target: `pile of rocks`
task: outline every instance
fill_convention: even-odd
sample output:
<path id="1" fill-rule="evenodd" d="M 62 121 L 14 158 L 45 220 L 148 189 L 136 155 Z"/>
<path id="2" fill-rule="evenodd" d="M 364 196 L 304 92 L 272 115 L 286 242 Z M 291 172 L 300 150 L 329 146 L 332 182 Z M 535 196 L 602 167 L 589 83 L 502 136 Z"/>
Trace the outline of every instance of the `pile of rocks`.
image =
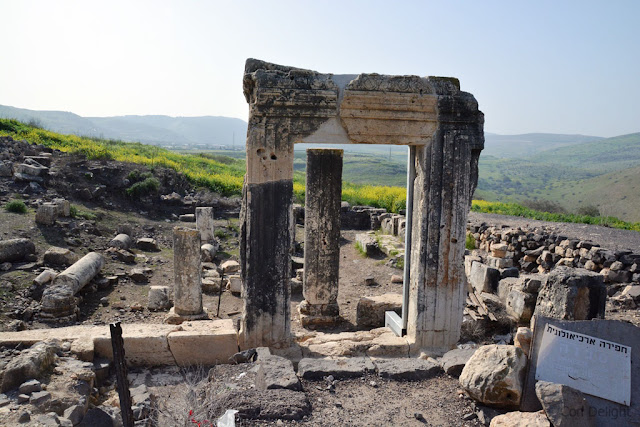
<path id="1" fill-rule="evenodd" d="M 342 201 L 341 205 L 340 216 L 341 228 L 345 229 L 366 230 L 376 230 L 384 226 L 391 234 L 397 235 L 401 232 L 404 237 L 404 216 L 402 215 L 388 213 L 386 209 L 367 206 L 352 206 L 347 202 Z M 305 213 L 305 207 L 295 204 L 293 207 L 294 219 L 297 224 L 304 225 Z"/>
<path id="2" fill-rule="evenodd" d="M 544 227 L 530 229 L 493 227 L 484 224 L 468 226 L 468 231 L 475 241 L 475 246 L 484 253 L 491 254 L 483 258 L 483 262 L 492 267 L 501 269 L 505 268 L 516 267 L 525 272 L 548 272 L 554 268 L 560 266 L 582 268 L 602 274 L 606 283 L 621 283 L 640 282 L 640 254 L 635 254 L 630 250 L 610 250 L 602 247 L 598 244 L 588 240 L 571 239 Z"/>

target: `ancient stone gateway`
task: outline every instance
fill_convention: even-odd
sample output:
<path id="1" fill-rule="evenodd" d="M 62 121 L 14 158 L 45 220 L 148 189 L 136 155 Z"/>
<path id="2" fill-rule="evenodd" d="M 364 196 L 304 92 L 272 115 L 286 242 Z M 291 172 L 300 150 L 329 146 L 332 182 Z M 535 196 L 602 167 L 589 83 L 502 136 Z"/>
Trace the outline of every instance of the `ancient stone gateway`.
<path id="1" fill-rule="evenodd" d="M 286 344 L 290 338 L 290 297 L 289 292 L 294 142 L 346 144 L 353 143 L 408 145 L 415 160 L 414 167 L 411 246 L 407 336 L 416 348 L 449 349 L 458 341 L 466 292 L 463 263 L 466 221 L 478 174 L 478 159 L 484 144 L 483 116 L 473 95 L 460 91 L 458 80 L 454 78 L 405 76 L 387 76 L 375 74 L 345 75 L 326 74 L 248 59 L 245 66 L 244 93 L 250 107 L 246 154 L 247 171 L 243 191 L 240 252 L 244 303 L 240 334 L 241 347 Z"/>

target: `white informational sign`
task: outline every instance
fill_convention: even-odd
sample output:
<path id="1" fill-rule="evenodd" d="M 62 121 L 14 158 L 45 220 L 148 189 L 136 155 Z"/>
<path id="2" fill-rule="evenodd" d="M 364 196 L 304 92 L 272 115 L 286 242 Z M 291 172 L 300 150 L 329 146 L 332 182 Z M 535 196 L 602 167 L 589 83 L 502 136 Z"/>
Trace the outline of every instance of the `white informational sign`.
<path id="1" fill-rule="evenodd" d="M 543 334 L 536 369 L 536 380 L 546 381 L 569 386 L 588 394 L 629 406 L 631 390 L 631 347 L 563 329 L 547 324 Z"/>

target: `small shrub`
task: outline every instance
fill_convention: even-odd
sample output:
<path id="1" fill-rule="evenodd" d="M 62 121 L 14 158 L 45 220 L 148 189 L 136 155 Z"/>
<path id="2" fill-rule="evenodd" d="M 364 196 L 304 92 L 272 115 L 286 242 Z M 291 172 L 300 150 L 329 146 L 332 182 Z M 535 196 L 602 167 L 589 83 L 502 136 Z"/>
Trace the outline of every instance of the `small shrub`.
<path id="1" fill-rule="evenodd" d="M 579 207 L 576 212 L 579 215 L 583 215 L 595 217 L 599 217 L 600 216 L 600 212 L 598 208 L 596 206 L 592 205 L 588 205 L 584 206 Z"/>
<path id="2" fill-rule="evenodd" d="M 222 240 L 225 240 L 229 238 L 229 234 L 224 230 L 222 229 L 216 229 L 214 232 L 215 237 Z"/>
<path id="3" fill-rule="evenodd" d="M 97 215 L 88 211 L 85 211 L 80 209 L 75 205 L 70 205 L 70 216 L 74 218 L 80 218 L 88 220 L 95 220 L 97 219 Z"/>
<path id="4" fill-rule="evenodd" d="M 27 212 L 27 208 L 25 204 L 25 203 L 20 200 L 12 200 L 5 204 L 5 209 L 9 212 L 21 214 L 23 214 Z"/>
<path id="5" fill-rule="evenodd" d="M 476 249 L 475 242 L 475 238 L 469 233 L 466 234 L 465 244 L 465 248 L 469 250 L 473 250 Z"/>
<path id="6" fill-rule="evenodd" d="M 543 212 L 556 213 L 566 213 L 566 211 L 563 207 L 556 203 L 551 201 L 545 200 L 526 200 L 522 202 L 522 205 L 530 209 L 531 209 Z"/>
<path id="7" fill-rule="evenodd" d="M 134 198 L 138 198 L 146 196 L 157 192 L 161 183 L 156 178 L 150 177 L 143 180 L 144 181 L 137 182 L 130 186 L 126 191 L 127 195 Z"/>
<path id="8" fill-rule="evenodd" d="M 148 171 L 142 172 L 137 169 L 135 169 L 130 172 L 129 173 L 126 178 L 132 183 L 135 183 L 146 180 L 146 179 L 153 178 L 153 174 L 152 173 Z"/>

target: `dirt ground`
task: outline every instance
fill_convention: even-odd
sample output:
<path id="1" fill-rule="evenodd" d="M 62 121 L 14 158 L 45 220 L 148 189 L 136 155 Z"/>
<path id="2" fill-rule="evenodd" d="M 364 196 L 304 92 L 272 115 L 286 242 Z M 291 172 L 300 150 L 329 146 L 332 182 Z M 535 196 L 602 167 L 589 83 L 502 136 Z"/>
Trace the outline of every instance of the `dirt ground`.
<path id="1" fill-rule="evenodd" d="M 91 292 L 89 285 L 82 296 L 79 324 L 102 325 L 115 322 L 161 323 L 167 312 L 152 312 L 147 309 L 149 286 L 160 285 L 173 286 L 173 271 L 172 228 L 177 225 L 195 225 L 178 221 L 177 215 L 184 206 L 160 208 L 153 204 L 146 206 L 130 204 L 121 196 L 109 198 L 109 191 L 98 200 L 86 201 L 74 198 L 72 192 L 63 192 L 64 182 L 59 181 L 56 195 L 65 195 L 80 209 L 96 219 L 60 218 L 54 226 L 42 226 L 35 223 L 34 202 L 43 195 L 20 195 L 31 208 L 27 214 L 10 213 L 0 208 L 0 235 L 2 239 L 22 237 L 31 239 L 36 245 L 38 261 L 13 263 L 9 271 L 0 271 L 0 325 L 3 330 L 18 328 L 34 329 L 64 326 L 39 323 L 36 315 L 38 308 L 38 290 L 32 286 L 33 279 L 43 269 L 42 256 L 51 245 L 69 248 L 81 256 L 91 251 L 105 252 L 119 225 L 126 224 L 131 226 L 134 238 L 151 237 L 157 241 L 160 251 L 154 252 L 131 249 L 136 256 L 135 263 L 128 264 L 108 255 L 101 276 L 118 276 L 117 286 Z M 361 378 L 338 381 L 332 393 L 322 381 L 303 381 L 303 387 L 312 407 L 312 413 L 301 421 L 244 422 L 239 425 L 292 425 L 327 426 L 348 425 L 359 426 L 382 425 L 415 426 L 423 425 L 444 426 L 480 425 L 474 414 L 473 403 L 461 393 L 456 379 L 445 375 L 418 382 L 386 381 L 370 374 Z M 354 242 L 358 230 L 341 230 L 339 301 L 342 322 L 331 331 L 356 331 L 356 308 L 360 297 L 402 292 L 402 285 L 391 283 L 391 275 L 402 275 L 402 270 L 391 266 L 387 257 L 366 258 L 357 251 Z M 570 237 L 590 238 L 606 247 L 638 250 L 640 246 L 640 233 L 574 224 L 555 224 L 525 219 L 472 213 L 469 220 L 501 225 L 553 225 Z M 198 385 L 184 379 L 190 377 L 174 367 L 161 370 L 131 371 L 132 380 L 147 384 L 158 397 L 159 407 L 167 403 L 183 416 L 189 409 L 189 403 L 178 404 L 185 397 L 191 399 L 196 388 L 208 382 L 206 371 L 200 376 Z M 215 224 L 221 247 L 215 260 L 217 265 L 228 259 L 238 259 L 238 201 L 215 200 Z M 213 382 L 206 386 L 241 389 L 251 385 L 252 365 L 220 367 Z M 239 320 L 242 308 L 241 296 L 225 291 L 221 295 L 219 317 Z M 109 170 L 121 177 L 129 169 L 119 165 L 96 165 L 65 158 L 63 167 L 101 171 Z M 640 310 L 620 310 L 608 306 L 607 317 L 629 320 L 640 326 Z M 153 271 L 147 283 L 135 283 L 127 275 L 135 267 L 148 267 Z M 292 331 L 301 332 L 297 309 L 303 295 L 292 294 L 291 309 Z M 0 204 L 16 196 L 15 185 L 7 180 L 0 183 Z M 212 316 L 218 314 L 218 294 L 203 294 L 203 304 Z M 304 229 L 298 225 L 296 231 L 297 240 L 302 241 Z M 375 283 L 372 287 L 365 284 L 365 278 L 373 278 Z M 168 420 L 161 425 L 186 425 Z M 167 185 L 174 181 L 183 182 L 169 175 Z M 113 391 L 107 398 L 114 399 Z"/>
<path id="2" fill-rule="evenodd" d="M 446 375 L 440 375 L 428 380 L 407 382 L 387 380 L 368 374 L 358 378 L 335 381 L 335 389 L 328 389 L 326 380 L 312 381 L 302 380 L 302 386 L 311 406 L 311 414 L 300 420 L 238 421 L 237 426 L 248 426 L 300 425 L 317 427 L 342 426 L 474 426 L 482 425 L 474 415 L 475 405 L 460 389 L 457 380 Z M 158 409 L 155 416 L 160 425 L 184 425 L 190 411 L 194 409 L 194 416 L 198 421 L 215 420 L 225 410 L 216 410 L 216 395 L 232 390 L 252 390 L 255 378 L 255 365 L 249 364 L 217 366 L 208 373 L 202 369 L 178 372 L 174 369 L 169 376 L 165 370 L 158 370 L 155 375 L 146 373 L 144 379 L 136 379 L 136 373 L 132 374 L 133 383 L 145 381 L 158 397 Z"/>

